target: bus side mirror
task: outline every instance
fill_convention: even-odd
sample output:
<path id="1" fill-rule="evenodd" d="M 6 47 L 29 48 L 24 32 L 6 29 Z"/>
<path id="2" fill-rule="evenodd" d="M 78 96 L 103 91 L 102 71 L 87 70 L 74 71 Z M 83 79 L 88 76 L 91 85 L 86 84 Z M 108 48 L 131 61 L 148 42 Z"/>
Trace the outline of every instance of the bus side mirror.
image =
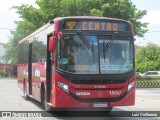
<path id="1" fill-rule="evenodd" d="M 50 37 L 49 40 L 49 52 L 54 52 L 56 47 L 55 40 L 56 42 L 55 37 Z"/>

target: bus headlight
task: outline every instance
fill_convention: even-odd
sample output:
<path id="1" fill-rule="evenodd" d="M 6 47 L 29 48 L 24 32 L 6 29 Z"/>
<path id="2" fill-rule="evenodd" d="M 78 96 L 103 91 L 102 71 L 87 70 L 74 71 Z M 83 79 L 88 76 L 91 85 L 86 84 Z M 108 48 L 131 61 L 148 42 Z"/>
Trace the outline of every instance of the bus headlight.
<path id="1" fill-rule="evenodd" d="M 135 85 L 135 81 L 133 82 L 128 85 L 128 91 L 127 89 L 128 93 Z"/>
<path id="2" fill-rule="evenodd" d="M 69 93 L 69 89 L 68 85 L 65 84 L 58 81 L 57 82 L 57 83 L 59 87 L 60 88 L 66 92 Z"/>

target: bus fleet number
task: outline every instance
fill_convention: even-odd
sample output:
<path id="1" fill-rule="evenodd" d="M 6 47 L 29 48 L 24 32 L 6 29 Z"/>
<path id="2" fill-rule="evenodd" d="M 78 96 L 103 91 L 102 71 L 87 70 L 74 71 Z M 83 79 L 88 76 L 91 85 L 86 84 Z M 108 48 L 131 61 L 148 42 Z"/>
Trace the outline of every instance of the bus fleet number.
<path id="1" fill-rule="evenodd" d="M 109 91 L 109 94 L 113 96 L 120 95 L 121 93 L 121 91 Z"/>

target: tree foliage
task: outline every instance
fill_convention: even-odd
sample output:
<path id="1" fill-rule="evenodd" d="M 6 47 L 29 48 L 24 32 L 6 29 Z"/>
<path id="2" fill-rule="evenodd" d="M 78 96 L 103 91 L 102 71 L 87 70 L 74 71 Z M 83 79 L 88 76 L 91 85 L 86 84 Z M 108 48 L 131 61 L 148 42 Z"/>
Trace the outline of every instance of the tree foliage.
<path id="1" fill-rule="evenodd" d="M 146 47 L 142 47 L 137 51 L 136 56 L 136 71 L 142 72 L 142 73 L 147 71 L 151 71 L 160 70 L 160 46 L 159 46 L 155 44 L 150 44 L 152 43 L 148 44 Z"/>
<path id="2" fill-rule="evenodd" d="M 142 23 L 139 21 L 145 14 L 146 16 L 146 11 L 144 10 L 138 10 L 134 4 L 129 0 L 36 0 L 36 3 L 37 7 L 35 7 L 31 5 L 27 5 L 23 4 L 20 6 L 15 6 L 11 8 L 18 10 L 17 11 L 17 12 L 20 16 L 21 20 L 20 21 L 16 21 L 17 26 L 16 31 L 12 32 L 12 36 L 10 40 L 7 44 L 3 45 L 6 50 L 5 56 L 4 57 L 6 61 L 11 60 L 13 64 L 17 64 L 17 45 L 19 41 L 20 40 L 32 32 L 45 24 L 50 20 L 54 19 L 55 17 L 72 16 L 85 16 L 83 15 L 92 16 L 100 16 L 118 18 L 128 20 L 132 22 L 134 27 L 134 31 L 136 36 L 143 37 L 143 35 L 147 30 L 147 23 Z"/>

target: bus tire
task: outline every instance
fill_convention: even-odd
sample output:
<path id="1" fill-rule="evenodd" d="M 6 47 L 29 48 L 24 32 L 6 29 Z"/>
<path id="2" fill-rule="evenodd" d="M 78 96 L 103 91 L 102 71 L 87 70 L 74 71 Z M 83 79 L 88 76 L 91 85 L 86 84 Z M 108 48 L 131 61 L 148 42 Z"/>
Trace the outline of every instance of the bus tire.
<path id="1" fill-rule="evenodd" d="M 41 99 L 43 109 L 46 111 L 49 111 L 47 112 L 51 111 L 52 108 L 47 104 L 47 98 L 45 90 L 43 88 L 42 93 L 42 99 L 41 97 L 42 101 Z"/>
<path id="2" fill-rule="evenodd" d="M 25 100 L 29 100 L 29 96 L 27 94 L 26 83 L 24 81 L 23 87 L 23 91 Z"/>

